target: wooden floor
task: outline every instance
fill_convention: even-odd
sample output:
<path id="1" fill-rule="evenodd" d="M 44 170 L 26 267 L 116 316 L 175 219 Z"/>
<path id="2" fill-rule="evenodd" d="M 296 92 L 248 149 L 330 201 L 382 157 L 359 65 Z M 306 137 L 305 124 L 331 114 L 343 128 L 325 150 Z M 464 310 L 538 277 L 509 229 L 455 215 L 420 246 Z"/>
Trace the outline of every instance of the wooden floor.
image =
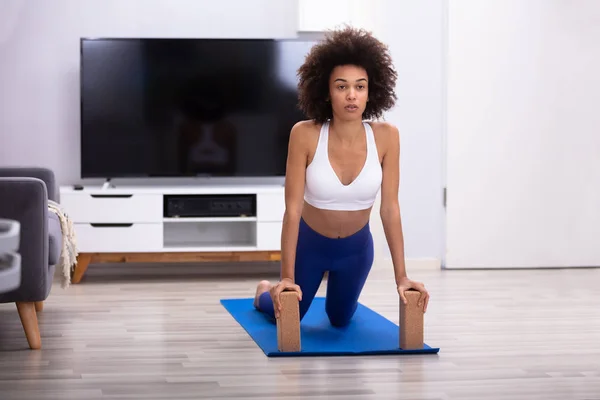
<path id="1" fill-rule="evenodd" d="M 256 279 L 264 277 L 233 275 L 218 277 L 186 272 L 203 267 L 161 266 L 161 273 L 155 276 L 146 271 L 140 278 L 132 273 L 134 266 L 125 267 L 131 274 L 112 275 L 114 267 L 91 267 L 82 283 L 63 290 L 57 283 L 40 317 L 43 350 L 28 350 L 15 305 L 0 305 L 0 396 L 1 400 L 24 399 L 169 399 L 428 399 L 520 399 L 600 400 L 600 269 L 481 271 L 411 271 L 412 278 L 425 281 L 431 292 L 431 301 L 425 321 L 426 343 L 441 347 L 439 355 L 271 359 L 266 357 L 245 332 L 225 311 L 219 303 L 221 297 L 252 296 Z M 372 273 L 361 301 L 393 321 L 398 322 L 397 299 L 391 273 Z"/>

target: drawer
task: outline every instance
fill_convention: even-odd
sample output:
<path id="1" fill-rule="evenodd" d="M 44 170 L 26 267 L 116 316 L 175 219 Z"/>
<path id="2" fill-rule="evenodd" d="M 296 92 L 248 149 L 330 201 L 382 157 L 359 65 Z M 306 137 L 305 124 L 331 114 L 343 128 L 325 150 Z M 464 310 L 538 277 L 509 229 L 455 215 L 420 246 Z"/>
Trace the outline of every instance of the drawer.
<path id="1" fill-rule="evenodd" d="M 274 222 L 284 221 L 283 220 L 285 209 L 285 201 L 284 192 L 279 193 L 261 193 L 257 195 L 257 221 Z"/>
<path id="2" fill-rule="evenodd" d="M 162 224 L 134 223 L 136 224 L 110 225 L 74 224 L 74 228 L 76 236 L 77 250 L 82 253 L 91 252 L 152 252 L 161 251 L 163 247 L 163 233 Z"/>
<path id="3" fill-rule="evenodd" d="M 71 193 L 61 195 L 61 205 L 74 223 L 137 223 L 144 222 L 149 223 L 162 221 L 163 213 L 163 197 L 159 194 L 110 195 L 79 193 Z"/>

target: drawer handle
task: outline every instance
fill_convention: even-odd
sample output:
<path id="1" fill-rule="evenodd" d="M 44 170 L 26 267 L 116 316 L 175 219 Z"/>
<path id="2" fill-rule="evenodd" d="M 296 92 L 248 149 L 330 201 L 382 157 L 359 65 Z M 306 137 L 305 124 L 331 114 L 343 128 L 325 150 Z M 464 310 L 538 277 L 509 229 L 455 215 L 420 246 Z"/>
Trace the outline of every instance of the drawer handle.
<path id="1" fill-rule="evenodd" d="M 133 226 L 133 223 L 90 223 L 91 226 L 94 227 L 98 228 L 107 227 L 129 227 Z"/>
<path id="2" fill-rule="evenodd" d="M 90 196 L 93 198 L 130 198 L 134 195 L 130 194 L 91 194 Z"/>

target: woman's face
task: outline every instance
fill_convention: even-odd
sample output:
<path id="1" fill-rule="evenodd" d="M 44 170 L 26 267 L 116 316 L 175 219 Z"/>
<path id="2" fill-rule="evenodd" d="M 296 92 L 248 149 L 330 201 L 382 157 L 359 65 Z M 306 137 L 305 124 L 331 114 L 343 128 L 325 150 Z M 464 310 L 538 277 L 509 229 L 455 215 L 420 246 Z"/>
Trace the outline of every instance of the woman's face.
<path id="1" fill-rule="evenodd" d="M 368 100 L 368 75 L 364 68 L 352 65 L 335 66 L 330 76 L 329 83 L 329 91 L 333 114 L 335 119 L 350 120 L 356 119 L 361 120 Z"/>

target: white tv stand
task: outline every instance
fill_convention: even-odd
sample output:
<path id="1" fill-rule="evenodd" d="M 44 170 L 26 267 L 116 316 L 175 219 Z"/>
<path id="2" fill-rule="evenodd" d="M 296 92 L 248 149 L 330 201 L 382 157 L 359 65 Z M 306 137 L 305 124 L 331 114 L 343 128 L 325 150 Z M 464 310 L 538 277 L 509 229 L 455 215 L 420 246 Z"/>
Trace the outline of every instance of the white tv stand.
<path id="1" fill-rule="evenodd" d="M 111 187 L 91 186 L 78 190 L 71 186 L 60 188 L 61 205 L 74 224 L 79 258 L 71 282 L 79 284 L 90 263 L 107 262 L 189 262 L 212 261 L 280 261 L 280 242 L 283 217 L 285 206 L 283 184 L 254 185 L 236 184 L 179 185 L 140 185 Z M 255 201 L 255 215 L 227 217 L 209 216 L 188 218 L 184 217 L 165 217 L 165 199 L 171 195 L 250 195 Z"/>

